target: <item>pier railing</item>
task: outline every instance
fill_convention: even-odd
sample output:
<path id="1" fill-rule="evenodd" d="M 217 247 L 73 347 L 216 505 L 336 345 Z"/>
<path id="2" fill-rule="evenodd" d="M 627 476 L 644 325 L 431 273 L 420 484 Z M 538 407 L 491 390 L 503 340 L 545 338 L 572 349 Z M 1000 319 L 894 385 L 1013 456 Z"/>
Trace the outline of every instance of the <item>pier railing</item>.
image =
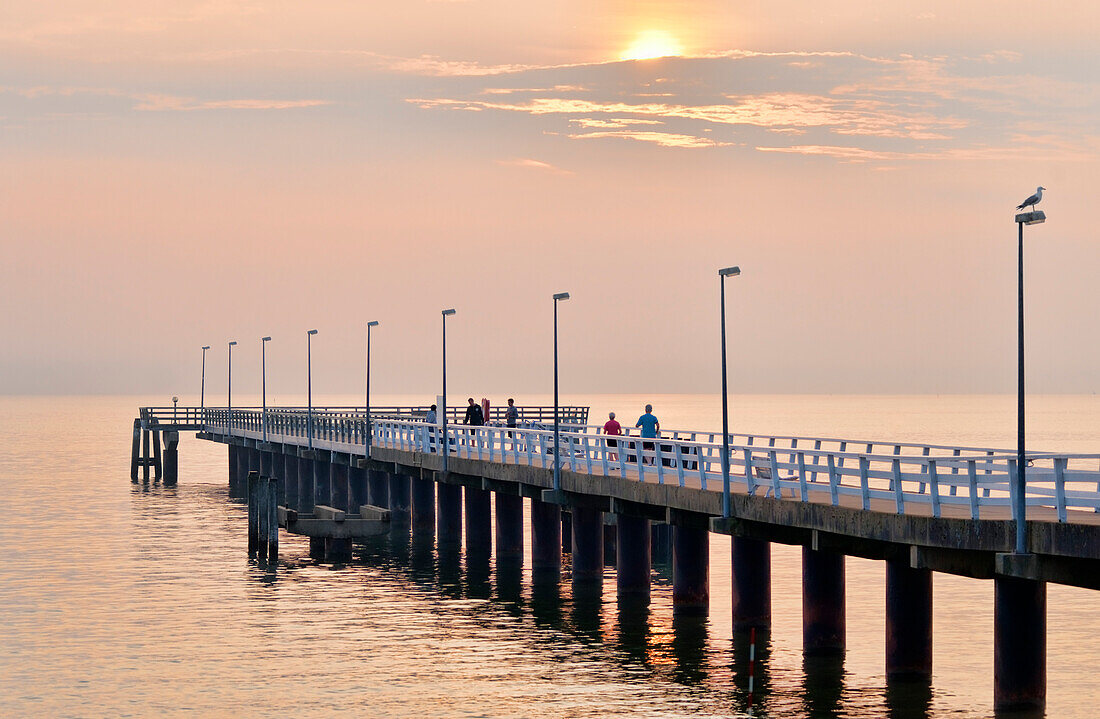
<path id="1" fill-rule="evenodd" d="M 1015 501 L 1016 452 L 1008 449 L 737 433 L 729 435 L 732 491 L 786 500 L 823 503 L 904 514 L 1009 518 L 1008 508 Z M 552 432 L 546 425 L 545 407 L 521 416 L 537 417 L 511 429 L 494 420 L 482 428 L 450 423 L 446 429 L 449 456 L 551 468 L 557 456 L 563 469 L 585 474 L 722 492 L 721 433 L 678 430 L 665 431 L 660 438 L 642 438 L 626 427 L 623 435 L 605 435 L 600 428 L 579 423 L 564 425 L 556 455 Z M 1032 453 L 1028 454 L 1026 505 L 1051 509 L 1056 522 L 1072 521 L 1075 511 L 1100 512 L 1100 454 Z M 443 427 L 424 422 L 420 407 L 373 407 L 373 446 L 436 454 L 443 446 Z M 361 408 L 322 407 L 313 409 L 312 441 L 316 448 L 366 455 L 367 417 Z M 263 440 L 265 416 L 259 408 L 208 408 L 201 410 L 178 408 L 174 419 L 197 423 L 203 431 Z M 310 440 L 309 415 L 304 408 L 268 408 L 265 435 L 269 441 L 306 445 Z M 143 408 L 141 417 L 165 425 L 172 408 Z"/>

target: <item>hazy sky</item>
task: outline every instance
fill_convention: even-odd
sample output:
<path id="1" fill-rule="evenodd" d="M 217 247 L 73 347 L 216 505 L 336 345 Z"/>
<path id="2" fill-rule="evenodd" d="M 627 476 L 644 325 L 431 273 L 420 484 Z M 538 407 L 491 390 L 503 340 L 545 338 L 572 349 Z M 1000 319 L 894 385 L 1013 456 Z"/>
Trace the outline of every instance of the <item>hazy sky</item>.
<path id="1" fill-rule="evenodd" d="M 314 327 L 315 390 L 324 394 L 361 391 L 365 320 L 377 318 L 374 383 L 379 392 L 438 392 L 440 308 L 458 308 L 448 327 L 451 386 L 458 394 L 550 391 L 551 293 L 568 289 L 574 299 L 561 307 L 562 383 L 571 392 L 713 392 L 718 386 L 718 267 L 739 263 L 744 275 L 728 283 L 732 388 L 739 392 L 1014 392 L 1015 367 L 1015 204 L 1044 184 L 1048 224 L 1028 230 L 1029 381 L 1036 392 L 1094 392 L 1100 389 L 1100 247 L 1091 210 L 1100 191 L 1100 4 L 1089 2 L 682 1 L 678 2 L 351 2 L 18 0 L 0 5 L 0 298 L 0 393 L 198 393 L 200 345 L 210 343 L 208 391 L 224 392 L 226 340 L 237 339 L 233 383 L 240 393 L 259 391 L 259 337 L 269 333 L 269 386 L 291 394 L 304 392 L 306 330 Z M 621 60 L 668 52 L 677 58 Z"/>

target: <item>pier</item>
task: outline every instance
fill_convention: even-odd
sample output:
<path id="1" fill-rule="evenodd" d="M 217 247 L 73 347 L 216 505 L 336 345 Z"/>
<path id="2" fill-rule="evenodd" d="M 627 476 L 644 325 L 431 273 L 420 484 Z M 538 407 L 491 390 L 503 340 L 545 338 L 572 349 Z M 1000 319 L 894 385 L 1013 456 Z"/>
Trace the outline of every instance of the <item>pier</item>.
<path id="1" fill-rule="evenodd" d="M 656 554 L 671 553 L 675 612 L 697 614 L 709 606 L 709 533 L 731 536 L 734 631 L 767 630 L 771 623 L 771 542 L 803 547 L 803 651 L 808 657 L 842 655 L 845 649 L 845 556 L 857 556 L 886 562 L 886 673 L 889 681 L 930 681 L 932 673 L 932 573 L 943 572 L 995 582 L 993 702 L 998 709 L 1043 707 L 1046 688 L 1046 585 L 1049 581 L 1100 590 L 1100 455 L 1028 452 L 1026 496 L 1016 496 L 1016 450 L 848 439 L 729 434 L 729 483 L 724 482 L 721 433 L 665 430 L 659 439 L 606 435 L 588 423 L 586 407 L 560 408 L 561 437 L 555 446 L 552 408 L 520 408 L 519 427 L 504 427 L 499 409 L 480 428 L 457 424 L 453 407 L 446 428 L 425 422 L 425 407 L 344 408 L 143 408 L 135 421 L 131 481 L 177 482 L 178 432 L 195 431 L 198 438 L 227 445 L 230 493 L 250 501 L 250 551 L 277 557 L 278 528 L 310 537 L 310 555 L 324 562 L 350 558 L 352 542 L 398 525 L 453 545 L 465 535 L 467 554 L 487 559 L 495 542 L 498 563 L 522 564 L 524 539 L 523 504 L 530 502 L 532 569 L 545 576 L 560 576 L 563 552 L 571 552 L 574 592 L 599 591 L 606 563 L 613 563 L 619 596 L 648 597 L 651 565 Z M 1024 502 L 1026 553 L 1016 551 L 1015 502 Z M 490 494 L 495 495 L 496 517 L 490 517 Z"/>

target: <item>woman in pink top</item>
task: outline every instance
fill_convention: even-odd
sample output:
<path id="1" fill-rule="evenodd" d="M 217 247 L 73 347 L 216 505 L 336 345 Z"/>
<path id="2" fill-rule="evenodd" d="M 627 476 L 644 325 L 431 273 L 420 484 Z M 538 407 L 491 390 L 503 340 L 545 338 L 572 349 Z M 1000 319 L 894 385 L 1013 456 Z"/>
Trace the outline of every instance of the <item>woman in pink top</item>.
<path id="1" fill-rule="evenodd" d="M 603 431 L 605 435 L 622 435 L 621 425 L 616 421 L 614 412 L 610 412 L 608 420 L 603 427 Z M 607 445 L 608 449 L 617 448 L 617 440 L 607 440 Z M 611 452 L 609 457 L 610 461 L 617 461 L 617 453 Z"/>

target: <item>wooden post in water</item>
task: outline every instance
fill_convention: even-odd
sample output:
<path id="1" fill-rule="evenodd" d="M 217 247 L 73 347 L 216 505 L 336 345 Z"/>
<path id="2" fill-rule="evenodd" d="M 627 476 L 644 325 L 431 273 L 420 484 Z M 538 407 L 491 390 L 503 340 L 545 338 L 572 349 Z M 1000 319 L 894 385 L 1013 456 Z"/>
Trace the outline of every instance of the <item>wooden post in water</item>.
<path id="1" fill-rule="evenodd" d="M 150 432 L 147 430 L 142 430 L 142 480 L 143 484 L 148 484 L 150 479 Z"/>
<path id="2" fill-rule="evenodd" d="M 179 432 L 174 431 L 165 431 L 163 434 L 164 440 L 163 479 L 165 486 L 175 485 L 178 480 L 178 454 Z"/>
<path id="3" fill-rule="evenodd" d="M 258 494 L 259 474 L 255 471 L 249 471 L 247 477 L 247 492 L 246 492 L 248 511 L 248 542 L 247 547 L 249 556 L 253 556 L 256 554 L 258 545 Z"/>
<path id="4" fill-rule="evenodd" d="M 266 484 L 266 557 L 268 564 L 277 563 L 279 550 L 278 499 L 279 480 L 270 477 Z"/>
<path id="5" fill-rule="evenodd" d="M 151 432 L 151 438 L 153 453 L 153 460 L 154 480 L 159 483 L 162 478 L 161 434 L 160 432 L 155 430 Z"/>
<path id="6" fill-rule="evenodd" d="M 141 433 L 141 423 L 140 419 L 134 419 L 133 434 L 131 468 L 130 474 L 132 483 L 138 483 L 138 473 Z"/>

